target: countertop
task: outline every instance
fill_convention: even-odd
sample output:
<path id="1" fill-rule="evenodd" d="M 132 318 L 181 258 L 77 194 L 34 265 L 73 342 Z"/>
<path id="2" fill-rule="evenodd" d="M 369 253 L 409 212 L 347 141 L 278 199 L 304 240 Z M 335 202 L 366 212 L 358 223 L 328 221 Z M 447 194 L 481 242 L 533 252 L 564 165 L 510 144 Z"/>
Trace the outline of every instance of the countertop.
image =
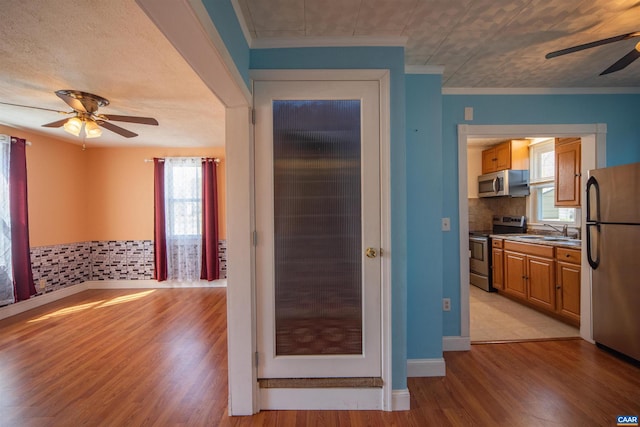
<path id="1" fill-rule="evenodd" d="M 538 244 L 542 245 L 560 247 L 564 247 L 576 249 L 581 249 L 581 239 L 573 239 L 565 237 L 553 235 L 523 234 L 491 234 L 490 237 L 498 239 L 509 240 L 526 243 Z"/>

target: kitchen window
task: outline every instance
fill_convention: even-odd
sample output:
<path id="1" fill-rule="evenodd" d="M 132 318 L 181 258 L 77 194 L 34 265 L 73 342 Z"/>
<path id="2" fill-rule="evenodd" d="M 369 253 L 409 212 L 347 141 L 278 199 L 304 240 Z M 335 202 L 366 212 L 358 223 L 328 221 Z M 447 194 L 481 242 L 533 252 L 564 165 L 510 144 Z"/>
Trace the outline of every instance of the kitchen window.
<path id="1" fill-rule="evenodd" d="M 529 211 L 530 223 L 537 224 L 549 223 L 562 225 L 579 226 L 579 216 L 576 208 L 555 207 L 555 139 L 548 139 L 530 146 L 530 188 Z"/>

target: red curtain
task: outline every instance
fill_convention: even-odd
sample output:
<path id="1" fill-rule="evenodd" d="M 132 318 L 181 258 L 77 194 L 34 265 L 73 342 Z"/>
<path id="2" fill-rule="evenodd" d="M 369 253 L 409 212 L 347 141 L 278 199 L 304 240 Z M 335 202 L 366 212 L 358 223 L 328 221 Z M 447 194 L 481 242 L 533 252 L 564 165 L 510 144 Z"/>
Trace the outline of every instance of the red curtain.
<path id="1" fill-rule="evenodd" d="M 11 230 L 12 261 L 15 295 L 15 300 L 20 301 L 29 299 L 31 295 L 35 295 L 36 291 L 33 279 L 30 256 L 28 216 L 27 189 L 26 154 L 26 140 L 12 137 L 12 143 L 10 152 L 9 179 Z"/>
<path id="2" fill-rule="evenodd" d="M 156 280 L 164 282 L 167 278 L 167 257 L 166 242 L 165 219 L 164 173 L 164 159 L 154 158 L 154 262 L 154 275 Z"/>
<path id="3" fill-rule="evenodd" d="M 203 205 L 202 244 L 201 278 L 210 281 L 219 279 L 218 237 L 217 210 L 217 179 L 216 175 L 217 165 L 213 158 L 207 158 L 202 160 L 203 194 L 202 201 Z"/>

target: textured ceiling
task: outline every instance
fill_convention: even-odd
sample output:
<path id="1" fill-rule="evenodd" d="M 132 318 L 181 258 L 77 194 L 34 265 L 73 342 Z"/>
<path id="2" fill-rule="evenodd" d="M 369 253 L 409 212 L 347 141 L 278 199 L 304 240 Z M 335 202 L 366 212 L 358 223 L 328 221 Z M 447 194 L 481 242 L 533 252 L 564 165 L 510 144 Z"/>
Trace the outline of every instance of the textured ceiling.
<path id="1" fill-rule="evenodd" d="M 94 93 L 108 99 L 111 104 L 98 110 L 105 114 L 147 116 L 156 118 L 160 126 L 113 122 L 140 135 L 134 138 L 127 139 L 104 129 L 101 138 L 86 140 L 87 146 L 103 145 L 194 146 L 224 145 L 224 110 L 217 99 L 162 34 L 132 0 L 87 1 L 83 0 L 2 0 L 0 32 L 0 101 L 67 111 L 72 110 L 53 93 L 60 89 L 73 89 Z M 42 124 L 62 119 L 61 115 L 51 112 L 0 105 L 0 123 L 17 128 L 31 130 L 76 143 L 82 143 L 81 139 L 68 134 L 61 129 L 42 128 Z"/>
<path id="2" fill-rule="evenodd" d="M 598 74 L 632 49 L 637 38 L 549 60 L 543 59 L 546 52 L 640 29 L 640 0 L 236 0 L 232 0 L 239 11 L 252 45 L 276 42 L 293 45 L 312 38 L 333 45 L 358 40 L 391 36 L 406 38 L 406 65 L 444 66 L 443 82 L 445 88 L 503 88 L 640 87 L 640 59 L 622 71 L 602 77 Z M 132 0 L 89 1 L 83 0 L 2 0 L 0 32 L 0 101 L 61 110 L 70 110 L 53 92 L 60 89 L 74 89 L 94 93 L 109 99 L 111 104 L 99 111 L 106 114 L 149 116 L 159 120 L 159 127 L 125 123 L 118 124 L 139 134 L 137 138 L 127 139 L 105 130 L 102 137 L 87 141 L 87 145 L 203 146 L 224 144 L 224 110 L 217 99 L 162 34 Z M 57 113 L 0 105 L 0 124 L 42 133 L 76 143 L 83 142 L 60 129 L 42 128 L 42 124 L 61 119 Z"/>
<path id="3" fill-rule="evenodd" d="M 407 65 L 444 66 L 443 87 L 485 88 L 580 87 L 640 87 L 640 59 L 623 71 L 600 77 L 602 71 L 634 48 L 640 38 L 621 42 L 545 61 L 544 55 L 551 51 L 608 37 L 640 30 L 640 0 L 333 0 L 235 0 L 239 6 L 252 41 L 288 39 L 292 45 L 306 37 L 402 36 L 407 38 L 405 61 Z"/>

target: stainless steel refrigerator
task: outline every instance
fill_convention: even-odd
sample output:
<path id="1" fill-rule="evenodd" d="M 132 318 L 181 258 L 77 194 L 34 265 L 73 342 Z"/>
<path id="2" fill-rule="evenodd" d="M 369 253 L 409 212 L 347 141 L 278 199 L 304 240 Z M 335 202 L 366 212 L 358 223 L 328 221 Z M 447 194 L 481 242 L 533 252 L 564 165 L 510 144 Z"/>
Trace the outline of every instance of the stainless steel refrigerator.
<path id="1" fill-rule="evenodd" d="M 590 170 L 587 185 L 587 211 L 586 240 L 587 256 L 592 272 L 593 337 L 596 342 L 634 359 L 640 360 L 640 163 Z"/>

